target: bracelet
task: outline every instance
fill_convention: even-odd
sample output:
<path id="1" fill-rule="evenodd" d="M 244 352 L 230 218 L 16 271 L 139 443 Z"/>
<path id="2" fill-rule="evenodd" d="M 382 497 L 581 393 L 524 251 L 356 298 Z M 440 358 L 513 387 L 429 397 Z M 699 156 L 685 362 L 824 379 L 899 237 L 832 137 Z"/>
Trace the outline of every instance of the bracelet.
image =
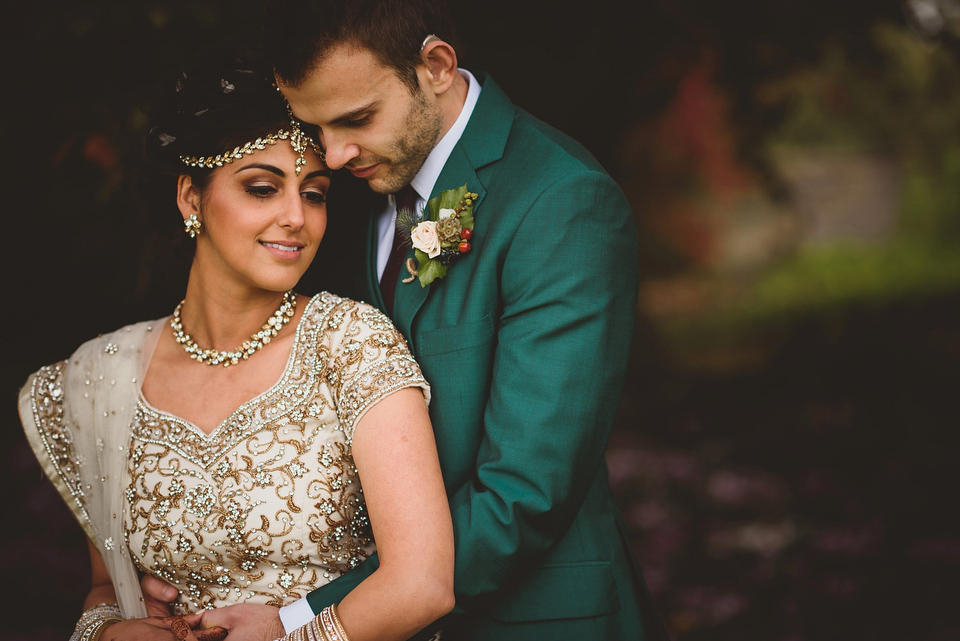
<path id="1" fill-rule="evenodd" d="M 96 641 L 104 629 L 111 624 L 119 622 L 123 620 L 118 604 L 112 603 L 101 603 L 83 612 L 69 641 Z"/>
<path id="2" fill-rule="evenodd" d="M 336 605 L 334 604 L 323 609 L 316 619 L 314 620 L 314 624 L 322 635 L 317 641 L 349 641 L 340 621 L 337 612 Z"/>
<path id="3" fill-rule="evenodd" d="M 320 614 L 307 624 L 294 630 L 284 637 L 278 638 L 273 641 L 350 641 L 340 621 L 335 604 L 323 609 Z"/>
<path id="4" fill-rule="evenodd" d="M 349 640 L 340 620 L 338 612 L 338 605 L 333 603 L 330 607 L 331 617 L 333 621 L 335 627 L 337 631 L 340 636 L 341 641 L 349 641 Z"/>

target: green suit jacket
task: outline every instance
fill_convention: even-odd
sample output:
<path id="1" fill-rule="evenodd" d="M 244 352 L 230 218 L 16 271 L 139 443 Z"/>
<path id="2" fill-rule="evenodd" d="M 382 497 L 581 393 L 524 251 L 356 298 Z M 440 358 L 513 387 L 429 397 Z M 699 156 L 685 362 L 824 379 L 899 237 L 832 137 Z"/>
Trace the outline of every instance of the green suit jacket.
<path id="1" fill-rule="evenodd" d="M 430 196 L 463 185 L 477 194 L 472 250 L 452 263 L 446 276 L 423 288 L 417 281 L 397 284 L 394 309 L 386 310 L 407 340 L 434 392 L 430 411 L 453 518 L 456 546 L 456 610 L 440 622 L 446 639 L 651 639 L 663 634 L 649 610 L 645 588 L 631 556 L 608 485 L 604 452 L 618 403 L 628 357 L 638 287 L 636 234 L 631 211 L 620 189 L 581 145 L 513 106 L 493 81 L 478 73 L 483 87 L 477 106 Z M 361 247 L 337 236 L 334 222 L 325 242 L 356 248 L 362 282 L 356 295 L 384 309 L 375 268 L 375 236 L 369 211 Z M 376 557 L 307 597 L 315 612 L 342 597 L 377 566 Z"/>

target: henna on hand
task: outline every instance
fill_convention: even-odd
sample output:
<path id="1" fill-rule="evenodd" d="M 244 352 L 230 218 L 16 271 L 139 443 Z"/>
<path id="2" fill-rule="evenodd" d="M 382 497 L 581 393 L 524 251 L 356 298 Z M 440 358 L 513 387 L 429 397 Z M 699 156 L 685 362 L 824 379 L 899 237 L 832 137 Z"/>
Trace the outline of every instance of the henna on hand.
<path id="1" fill-rule="evenodd" d="M 190 634 L 190 629 L 186 622 L 180 617 L 174 617 L 171 623 L 171 630 L 178 641 L 187 641 L 187 639 Z"/>
<path id="2" fill-rule="evenodd" d="M 228 632 L 226 629 L 219 627 L 214 627 L 212 628 L 195 630 L 195 635 L 199 641 L 222 641 L 227 638 Z"/>
<path id="3" fill-rule="evenodd" d="M 170 628 L 177 641 L 186 641 L 191 630 L 198 641 L 222 641 L 227 638 L 228 632 L 226 629 L 219 627 L 214 627 L 206 629 L 191 629 L 182 616 L 175 616 L 171 617 L 163 617 L 159 620 L 170 624 Z"/>

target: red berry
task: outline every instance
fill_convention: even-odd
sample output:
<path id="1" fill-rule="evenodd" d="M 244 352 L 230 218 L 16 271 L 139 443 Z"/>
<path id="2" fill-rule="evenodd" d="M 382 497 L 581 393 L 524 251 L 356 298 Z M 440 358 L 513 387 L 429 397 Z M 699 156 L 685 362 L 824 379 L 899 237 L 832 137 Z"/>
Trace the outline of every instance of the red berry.
<path id="1" fill-rule="evenodd" d="M 467 240 L 467 241 L 471 239 L 473 234 L 472 230 L 468 228 L 463 228 L 460 233 L 460 235 L 463 240 Z"/>
<path id="2" fill-rule="evenodd" d="M 463 241 L 459 243 L 458 248 L 459 253 L 465 253 L 469 252 L 471 248 L 471 244 L 467 241 Z"/>

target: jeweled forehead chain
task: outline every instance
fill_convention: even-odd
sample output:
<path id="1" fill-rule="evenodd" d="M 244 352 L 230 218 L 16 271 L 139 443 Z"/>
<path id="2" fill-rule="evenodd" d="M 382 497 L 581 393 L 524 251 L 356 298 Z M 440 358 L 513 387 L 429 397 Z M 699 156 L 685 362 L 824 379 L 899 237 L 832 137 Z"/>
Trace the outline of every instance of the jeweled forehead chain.
<path id="1" fill-rule="evenodd" d="M 295 173 L 299 175 L 302 167 L 306 164 L 305 153 L 309 147 L 321 160 L 326 160 L 322 148 L 308 135 L 304 133 L 292 111 L 290 106 L 287 102 L 286 107 L 290 122 L 289 130 L 283 129 L 238 146 L 215 156 L 198 157 L 181 155 L 179 160 L 191 167 L 217 168 L 231 163 L 257 151 L 265 149 L 267 145 L 273 145 L 282 140 L 288 140 L 292 148 L 298 155 L 295 165 Z"/>

